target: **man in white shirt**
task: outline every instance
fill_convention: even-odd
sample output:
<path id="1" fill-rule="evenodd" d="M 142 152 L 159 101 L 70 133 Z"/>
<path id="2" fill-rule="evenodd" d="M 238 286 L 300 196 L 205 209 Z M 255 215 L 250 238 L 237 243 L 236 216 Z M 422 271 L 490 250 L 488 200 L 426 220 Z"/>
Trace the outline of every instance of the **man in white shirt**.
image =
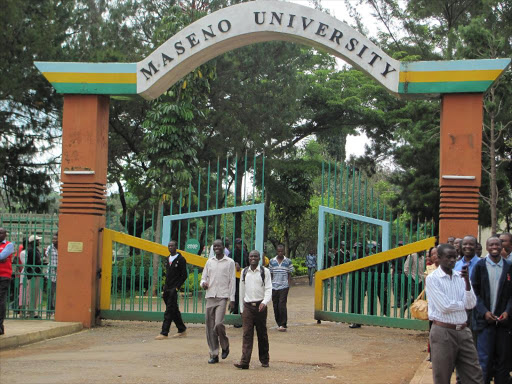
<path id="1" fill-rule="evenodd" d="M 224 323 L 224 319 L 228 302 L 230 310 L 234 307 L 235 293 L 235 280 L 236 276 L 234 260 L 224 255 L 224 243 L 220 240 L 214 240 L 213 247 L 215 257 L 208 259 L 202 274 L 201 287 L 206 290 L 206 312 L 205 317 L 207 341 L 210 352 L 209 364 L 214 364 L 219 362 L 219 342 L 222 349 L 222 359 L 226 359 L 229 354 L 229 340 L 226 334 Z"/>
<path id="2" fill-rule="evenodd" d="M 248 369 L 252 354 L 254 335 L 254 328 L 256 327 L 258 342 L 259 357 L 262 367 L 269 368 L 269 344 L 266 324 L 267 320 L 267 306 L 272 297 L 272 282 L 270 270 L 264 267 L 259 265 L 260 255 L 257 250 L 252 250 L 249 255 L 249 267 L 244 268 L 240 281 L 240 297 L 243 303 L 240 309 L 242 313 L 243 331 L 242 356 L 240 362 L 233 365 L 240 369 Z"/>
<path id="3" fill-rule="evenodd" d="M 426 278 L 426 292 L 429 304 L 428 309 L 429 318 L 433 323 L 430 333 L 430 342 L 432 354 L 432 367 L 434 384 L 449 384 L 455 367 L 462 383 L 483 383 L 483 378 L 471 332 L 467 325 L 467 310 L 474 308 L 477 300 L 470 283 L 467 267 L 464 267 L 461 272 L 453 271 L 457 257 L 457 253 L 454 246 L 447 244 L 442 244 L 438 247 L 439 267 Z"/>

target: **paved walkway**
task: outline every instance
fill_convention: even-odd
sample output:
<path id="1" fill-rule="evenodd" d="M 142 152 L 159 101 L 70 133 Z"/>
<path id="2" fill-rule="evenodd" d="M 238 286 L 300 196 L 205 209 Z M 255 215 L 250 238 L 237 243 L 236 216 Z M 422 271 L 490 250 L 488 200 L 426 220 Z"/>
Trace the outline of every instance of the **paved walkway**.
<path id="1" fill-rule="evenodd" d="M 81 323 L 67 323 L 44 320 L 5 320 L 4 325 L 6 333 L 0 337 L 0 350 L 16 347 L 41 341 L 74 333 L 79 331 L 83 328 Z"/>
<path id="2" fill-rule="evenodd" d="M 268 319 L 271 356 L 271 369 L 262 369 L 257 362 L 257 341 L 250 371 L 240 372 L 231 365 L 241 357 L 241 330 L 231 327 L 227 329 L 231 342 L 231 355 L 215 367 L 206 365 L 207 351 L 203 324 L 190 324 L 187 339 L 158 341 L 153 340 L 160 330 L 160 323 L 107 321 L 100 327 L 80 332 L 82 324 L 31 320 L 5 320 L 6 335 L 0 337 L 0 375 L 11 383 L 67 383 L 159 383 L 168 381 L 171 373 L 175 383 L 238 383 L 242 380 L 246 383 L 316 383 L 325 381 L 334 383 L 433 384 L 432 375 L 425 358 L 426 332 L 421 332 L 366 326 L 356 330 L 349 329 L 347 324 L 324 322 L 318 326 L 312 317 L 313 297 L 311 288 L 306 286 L 292 287 L 289 300 L 289 332 L 281 333 L 276 331 L 271 308 Z M 28 360 L 33 367 L 30 371 L 25 369 Z M 18 376 L 21 369 L 24 373 L 23 377 Z M 67 337 L 55 337 L 76 333 Z M 21 346 L 42 341 L 36 344 Z"/>

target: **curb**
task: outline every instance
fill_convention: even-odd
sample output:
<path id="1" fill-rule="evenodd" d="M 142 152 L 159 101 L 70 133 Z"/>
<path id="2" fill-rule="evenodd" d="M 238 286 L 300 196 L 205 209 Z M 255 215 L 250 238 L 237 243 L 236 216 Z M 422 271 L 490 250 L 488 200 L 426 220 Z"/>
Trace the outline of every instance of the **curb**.
<path id="1" fill-rule="evenodd" d="M 431 383 L 433 382 L 431 369 L 429 369 L 429 362 L 425 360 L 420 363 L 420 364 L 416 371 L 414 376 L 409 383 L 410 384 L 425 384 L 430 382 Z"/>
<path id="2" fill-rule="evenodd" d="M 15 348 L 23 345 L 30 344 L 49 339 L 67 335 L 81 331 L 83 327 L 82 323 L 63 323 L 62 325 L 49 329 L 25 333 L 25 334 L 2 337 L 0 340 L 0 350 L 3 350 L 11 348 Z"/>

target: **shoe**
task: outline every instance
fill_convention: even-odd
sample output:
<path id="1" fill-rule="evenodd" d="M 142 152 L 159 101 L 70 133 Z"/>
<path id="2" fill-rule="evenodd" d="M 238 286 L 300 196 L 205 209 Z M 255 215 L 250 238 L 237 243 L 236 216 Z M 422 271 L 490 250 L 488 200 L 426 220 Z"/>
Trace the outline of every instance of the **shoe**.
<path id="1" fill-rule="evenodd" d="M 182 332 L 179 332 L 173 335 L 172 338 L 176 338 L 185 337 L 187 335 L 187 331 L 186 330 Z"/>
<path id="2" fill-rule="evenodd" d="M 236 324 L 235 323 L 234 328 L 242 328 L 242 325 L 240 324 Z"/>
<path id="3" fill-rule="evenodd" d="M 229 350 L 229 346 L 226 350 L 222 350 L 221 358 L 224 359 L 226 359 L 228 356 L 230 351 Z"/>
<path id="4" fill-rule="evenodd" d="M 286 332 L 288 330 L 282 326 L 279 326 L 278 329 L 278 331 L 282 332 Z"/>
<path id="5" fill-rule="evenodd" d="M 166 335 L 160 334 L 154 338 L 156 339 L 154 340 L 161 340 L 168 339 L 168 336 Z"/>
<path id="6" fill-rule="evenodd" d="M 361 328 L 361 324 L 357 324 L 353 323 L 354 324 L 350 324 L 349 327 L 349 328 L 353 329 L 357 328 Z"/>
<path id="7" fill-rule="evenodd" d="M 219 362 L 219 360 L 218 356 L 214 356 L 212 357 L 208 360 L 208 364 L 215 364 Z"/>
<path id="8" fill-rule="evenodd" d="M 239 369 L 249 369 L 249 365 L 245 365 L 240 363 L 235 363 L 234 366 Z"/>
<path id="9" fill-rule="evenodd" d="M 260 365 L 264 368 L 269 368 L 269 363 L 263 363 Z"/>

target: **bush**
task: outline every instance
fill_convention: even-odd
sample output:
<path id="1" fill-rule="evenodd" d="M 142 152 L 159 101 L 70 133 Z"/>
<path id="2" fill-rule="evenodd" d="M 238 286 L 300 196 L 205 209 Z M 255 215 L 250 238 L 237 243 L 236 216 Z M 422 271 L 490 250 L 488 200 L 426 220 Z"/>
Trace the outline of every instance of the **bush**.
<path id="1" fill-rule="evenodd" d="M 307 275 L 308 271 L 308 270 L 305 264 L 305 258 L 301 257 L 297 257 L 299 258 L 294 258 L 292 259 L 292 263 L 294 267 L 294 271 L 291 276 L 302 276 Z"/>

